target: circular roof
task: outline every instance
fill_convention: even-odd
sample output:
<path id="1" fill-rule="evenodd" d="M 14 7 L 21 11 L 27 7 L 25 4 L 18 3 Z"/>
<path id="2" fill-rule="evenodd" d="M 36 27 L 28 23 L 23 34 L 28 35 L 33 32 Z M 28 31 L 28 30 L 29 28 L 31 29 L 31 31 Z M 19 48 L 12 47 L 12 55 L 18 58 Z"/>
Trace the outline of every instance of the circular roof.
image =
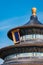
<path id="1" fill-rule="evenodd" d="M 0 49 L 0 58 L 5 59 L 5 57 L 10 56 L 8 55 L 19 53 L 32 52 L 43 52 L 43 43 L 36 43 L 38 42 L 34 43 L 29 44 L 31 43 L 27 43 L 26 41 L 26 44 L 24 44 L 25 42 L 20 42 L 22 43 L 18 45 L 14 45 L 10 46 Z"/>
<path id="2" fill-rule="evenodd" d="M 8 33 L 9 34 L 7 34 L 10 39 L 13 40 L 12 35 L 11 31 L 12 32 L 14 30 L 20 29 L 18 30 L 20 30 L 20 33 L 22 37 L 24 35 L 22 33 L 24 32 L 21 32 L 22 29 L 23 31 L 25 28 L 25 31 L 28 27 L 28 29 L 33 28 L 41 28 L 42 29 L 43 28 L 43 24 L 39 21 L 37 16 L 36 15 L 36 8 L 32 8 L 32 16 L 30 17 L 30 21 L 29 21 L 25 24 L 22 26 L 11 29 Z M 31 30 L 30 34 L 32 32 Z"/>
<path id="3" fill-rule="evenodd" d="M 38 20 L 37 16 L 33 16 L 33 14 L 30 18 L 30 21 L 25 24 L 22 26 L 11 29 L 8 33 L 9 34 L 7 34 L 10 39 L 13 40 L 12 37 L 12 33 L 10 33 L 14 30 L 20 29 L 18 30 L 25 29 L 25 31 L 28 27 L 28 29 L 33 28 L 43 28 L 43 24 Z M 20 33 L 22 33 L 21 31 Z"/>

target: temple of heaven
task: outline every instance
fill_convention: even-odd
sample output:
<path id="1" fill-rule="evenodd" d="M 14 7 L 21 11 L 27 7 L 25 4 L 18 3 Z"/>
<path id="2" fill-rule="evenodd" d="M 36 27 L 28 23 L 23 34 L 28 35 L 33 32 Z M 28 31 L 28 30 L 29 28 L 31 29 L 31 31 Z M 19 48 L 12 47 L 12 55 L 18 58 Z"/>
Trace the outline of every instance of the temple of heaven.
<path id="1" fill-rule="evenodd" d="M 14 43 L 15 44 L 1 49 L 0 50 L 0 59 L 1 57 L 4 61 L 2 65 L 43 65 L 43 24 L 39 21 L 37 16 L 36 15 L 36 8 L 32 8 L 32 14 L 29 21 L 25 24 L 22 26 L 14 28 L 9 31 L 8 31 L 7 35 Z"/>

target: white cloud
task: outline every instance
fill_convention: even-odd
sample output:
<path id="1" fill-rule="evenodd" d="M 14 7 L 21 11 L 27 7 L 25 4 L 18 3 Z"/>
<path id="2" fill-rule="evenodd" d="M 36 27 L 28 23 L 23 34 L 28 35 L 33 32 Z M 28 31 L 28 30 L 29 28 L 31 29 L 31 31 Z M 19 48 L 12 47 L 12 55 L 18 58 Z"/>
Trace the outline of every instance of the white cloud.
<path id="1" fill-rule="evenodd" d="M 4 26 L 0 27 L 0 30 L 2 30 L 10 27 L 11 25 L 7 26 Z"/>
<path id="2" fill-rule="evenodd" d="M 0 30 L 1 30 L 12 27 L 21 25 L 22 24 L 28 20 L 28 15 L 24 15 L 26 16 L 17 17 L 13 18 L 3 21 L 0 22 Z"/>

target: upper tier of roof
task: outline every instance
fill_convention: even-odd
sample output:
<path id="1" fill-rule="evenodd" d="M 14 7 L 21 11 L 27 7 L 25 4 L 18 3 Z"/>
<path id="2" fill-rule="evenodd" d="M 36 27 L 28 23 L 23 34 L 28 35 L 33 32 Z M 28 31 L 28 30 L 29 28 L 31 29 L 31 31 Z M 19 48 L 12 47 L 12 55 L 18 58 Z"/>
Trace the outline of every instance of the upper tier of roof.
<path id="1" fill-rule="evenodd" d="M 30 18 L 30 21 L 25 24 L 25 26 L 31 25 L 35 25 L 38 24 L 36 25 L 41 25 L 43 24 L 39 21 L 37 16 L 32 15 Z"/>
<path id="2" fill-rule="evenodd" d="M 12 34 L 11 33 L 13 30 L 16 30 L 19 29 L 20 30 L 20 34 L 22 36 L 22 35 L 25 35 L 23 34 L 23 31 L 25 31 L 25 30 L 30 29 L 31 30 L 31 27 L 32 29 L 35 28 L 35 30 L 36 32 L 34 32 L 34 35 L 35 33 L 40 34 L 40 33 L 43 34 L 43 31 L 40 32 L 41 29 L 43 30 L 43 24 L 38 20 L 38 17 L 36 16 L 36 8 L 32 8 L 32 16 L 30 17 L 30 21 L 28 21 L 26 24 L 23 25 L 23 26 L 20 26 L 12 29 L 8 32 L 8 37 L 13 40 L 12 38 Z M 33 34 L 32 30 L 29 34 L 31 33 L 31 34 Z M 40 29 L 40 30 L 36 30 L 36 29 Z M 24 29 L 26 29 L 24 30 Z M 31 32 L 32 32 L 32 33 Z M 25 34 L 26 35 L 26 34 Z"/>

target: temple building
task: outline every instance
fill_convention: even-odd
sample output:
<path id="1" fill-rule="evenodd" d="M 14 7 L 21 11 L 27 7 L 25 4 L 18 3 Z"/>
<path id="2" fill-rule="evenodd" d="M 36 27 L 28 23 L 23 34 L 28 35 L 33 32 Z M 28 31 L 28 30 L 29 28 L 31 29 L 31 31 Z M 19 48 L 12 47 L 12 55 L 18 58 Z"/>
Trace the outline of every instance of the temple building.
<path id="1" fill-rule="evenodd" d="M 13 45 L 0 49 L 0 59 L 1 57 L 4 61 L 2 65 L 43 65 L 43 24 L 39 21 L 37 16 L 36 13 L 36 8 L 32 8 L 32 14 L 29 21 L 25 24 L 22 26 L 14 28 L 9 31 L 8 32 L 7 34 L 10 39 L 14 42 L 14 45 Z"/>

